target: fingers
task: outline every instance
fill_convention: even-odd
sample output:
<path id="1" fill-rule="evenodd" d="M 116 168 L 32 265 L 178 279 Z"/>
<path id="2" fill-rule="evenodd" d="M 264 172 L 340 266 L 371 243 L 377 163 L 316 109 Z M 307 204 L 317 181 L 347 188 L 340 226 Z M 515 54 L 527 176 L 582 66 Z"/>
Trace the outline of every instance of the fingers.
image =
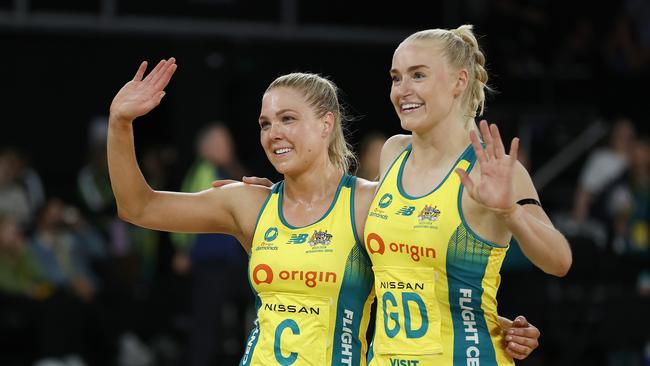
<path id="1" fill-rule="evenodd" d="M 472 130 L 471 132 L 470 130 L 470 138 L 474 152 L 480 165 L 484 165 L 487 161 L 487 157 L 476 132 L 476 131 Z"/>
<path id="2" fill-rule="evenodd" d="M 165 88 L 175 71 L 177 67 L 175 63 L 176 59 L 172 57 L 166 61 L 157 74 L 153 76 L 151 82 L 156 90 L 161 90 Z"/>
<path id="3" fill-rule="evenodd" d="M 506 335 L 506 341 L 507 343 L 506 350 L 513 358 L 522 359 L 526 358 L 532 351 L 536 349 L 539 345 L 537 338 L 523 337 L 512 335 Z"/>
<path id="4" fill-rule="evenodd" d="M 214 181 L 211 183 L 212 187 L 217 188 L 230 184 L 235 183 L 239 182 L 238 181 L 230 179 L 224 179 L 222 180 L 218 180 Z"/>
<path id="5" fill-rule="evenodd" d="M 243 182 L 247 184 L 261 185 L 266 187 L 270 187 L 274 184 L 273 183 L 272 181 L 266 178 L 254 177 L 250 177 L 244 176 L 243 178 Z"/>
<path id="6" fill-rule="evenodd" d="M 486 146 L 485 149 L 484 160 L 479 154 L 475 146 L 474 149 L 479 163 L 483 163 L 488 160 L 495 158 L 499 159 L 505 157 L 505 147 L 499 130 L 496 124 L 489 125 L 486 120 L 482 120 L 479 124 L 480 131 Z M 513 138 L 510 147 L 509 155 L 511 164 L 513 164 L 518 160 L 519 138 Z M 471 135 L 475 132 L 470 132 L 470 138 L 474 146 L 475 142 Z"/>
<path id="7" fill-rule="evenodd" d="M 495 157 L 500 158 L 504 157 L 505 155 L 505 148 L 503 144 L 502 139 L 500 135 L 499 130 L 496 124 L 492 124 L 489 126 L 490 130 L 494 147 Z"/>
<path id="8" fill-rule="evenodd" d="M 519 138 L 514 137 L 511 143 L 509 155 L 511 159 L 511 163 L 514 164 L 518 159 L 518 158 Z"/>
<path id="9" fill-rule="evenodd" d="M 533 325 L 527 324 L 526 326 L 518 327 L 514 327 L 507 330 L 507 336 L 517 336 L 537 339 L 540 335 L 540 331 Z"/>
<path id="10" fill-rule="evenodd" d="M 161 68 L 165 66 L 166 60 L 162 59 L 164 60 L 159 61 L 159 62 L 154 68 L 154 69 L 149 72 L 149 74 L 141 81 L 147 82 L 151 82 L 155 77 L 156 79 L 157 74 L 160 70 Z"/>
<path id="11" fill-rule="evenodd" d="M 143 77 L 146 70 L 148 64 L 147 61 L 143 61 L 140 65 L 133 79 L 135 81 L 141 81 Z"/>
<path id="12" fill-rule="evenodd" d="M 514 359 L 522 360 L 528 357 L 528 356 L 532 351 L 532 350 L 525 347 L 520 346 L 513 343 L 509 343 L 505 349 L 507 354 Z"/>
<path id="13" fill-rule="evenodd" d="M 475 191 L 475 186 L 472 180 L 464 169 L 456 168 L 455 171 L 459 176 L 462 184 L 466 187 L 468 193 L 472 199 L 476 200 L 475 194 L 474 189 Z"/>
<path id="14" fill-rule="evenodd" d="M 513 322 L 513 327 L 507 330 L 505 340 L 507 344 L 506 347 L 506 352 L 512 357 L 520 360 L 525 358 L 535 349 L 539 346 L 539 341 L 538 341 L 540 334 L 539 330 L 534 326 L 530 324 L 524 316 L 518 316 Z"/>
<path id="15" fill-rule="evenodd" d="M 513 322 L 513 327 L 528 327 L 529 325 L 528 321 L 527 320 L 524 316 L 520 315 L 521 316 L 517 316 L 515 320 Z"/>
<path id="16" fill-rule="evenodd" d="M 538 344 L 538 340 L 535 338 L 524 337 L 512 335 L 506 335 L 506 342 L 512 343 L 515 350 L 523 350 L 519 347 L 529 348 L 532 352 L 533 349 L 537 348 Z"/>
<path id="17" fill-rule="evenodd" d="M 486 146 L 487 160 L 491 159 L 495 157 L 495 150 L 493 138 L 490 129 L 486 120 L 481 120 L 479 124 L 479 128 Z"/>

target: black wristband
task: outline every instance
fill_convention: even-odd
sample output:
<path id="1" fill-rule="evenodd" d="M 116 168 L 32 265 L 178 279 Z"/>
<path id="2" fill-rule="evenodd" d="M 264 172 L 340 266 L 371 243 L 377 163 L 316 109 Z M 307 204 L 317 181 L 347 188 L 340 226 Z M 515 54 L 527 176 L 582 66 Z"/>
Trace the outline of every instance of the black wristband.
<path id="1" fill-rule="evenodd" d="M 533 198 L 527 198 L 517 201 L 516 203 L 520 205 L 533 204 L 542 207 L 541 203 L 537 200 Z"/>

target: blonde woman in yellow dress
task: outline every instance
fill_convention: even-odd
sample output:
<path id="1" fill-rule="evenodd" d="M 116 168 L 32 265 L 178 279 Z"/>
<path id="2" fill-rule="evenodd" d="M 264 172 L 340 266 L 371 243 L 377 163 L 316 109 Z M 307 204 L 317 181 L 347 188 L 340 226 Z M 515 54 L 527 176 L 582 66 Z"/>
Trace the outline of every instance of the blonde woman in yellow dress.
<path id="1" fill-rule="evenodd" d="M 497 127 L 481 120 L 479 127 L 483 140 L 479 139 L 474 117 L 483 110 L 487 75 L 484 56 L 469 24 L 452 30 L 434 29 L 417 32 L 405 39 L 394 52 L 390 74 L 392 81 L 390 97 L 403 128 L 412 134 L 392 136 L 383 147 L 380 164 L 381 182 L 367 217 L 364 236 L 366 249 L 372 261 L 378 305 L 374 338 L 368 357 L 369 365 L 437 365 L 458 366 L 513 365 L 513 358 L 522 358 L 521 349 L 504 350 L 501 344 L 511 336 L 503 333 L 497 313 L 497 291 L 500 281 L 499 271 L 511 238 L 515 237 L 525 255 L 540 269 L 555 276 L 564 276 L 570 268 L 572 258 L 567 239 L 555 229 L 539 202 L 539 198 L 527 170 L 517 161 L 518 139 L 514 139 L 507 154 Z"/>

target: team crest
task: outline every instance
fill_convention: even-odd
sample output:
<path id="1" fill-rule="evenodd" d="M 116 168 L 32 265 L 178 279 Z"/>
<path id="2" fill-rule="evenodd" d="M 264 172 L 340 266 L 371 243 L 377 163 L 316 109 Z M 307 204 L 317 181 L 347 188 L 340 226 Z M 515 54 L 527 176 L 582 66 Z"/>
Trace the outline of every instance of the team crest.
<path id="1" fill-rule="evenodd" d="M 333 235 L 327 232 L 327 230 L 323 231 L 318 230 L 314 230 L 314 232 L 307 243 L 311 246 L 322 245 L 328 245 L 332 242 L 331 241 Z"/>
<path id="2" fill-rule="evenodd" d="M 425 206 L 419 214 L 418 219 L 421 223 L 425 221 L 432 222 L 437 221 L 441 213 L 441 211 L 437 209 L 437 206 L 425 205 Z"/>

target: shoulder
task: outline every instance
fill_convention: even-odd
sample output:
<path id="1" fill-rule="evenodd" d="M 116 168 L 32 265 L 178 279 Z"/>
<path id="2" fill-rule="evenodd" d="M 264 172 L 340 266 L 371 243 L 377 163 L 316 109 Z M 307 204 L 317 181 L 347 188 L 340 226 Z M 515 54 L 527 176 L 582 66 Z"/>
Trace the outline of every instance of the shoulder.
<path id="1" fill-rule="evenodd" d="M 515 164 L 513 173 L 514 191 L 514 195 L 516 200 L 523 198 L 532 198 L 539 199 L 534 183 L 529 173 L 525 167 L 518 161 Z"/>
<path id="2" fill-rule="evenodd" d="M 399 134 L 398 135 L 394 135 L 387 139 L 382 149 L 382 156 L 385 154 L 390 155 L 392 152 L 393 159 L 405 148 L 410 144 L 412 140 L 412 135 Z"/>
<path id="3" fill-rule="evenodd" d="M 395 135 L 391 137 L 385 142 L 381 152 L 380 163 L 380 174 L 382 178 L 393 162 L 406 147 L 411 143 L 412 139 L 411 135 Z"/>
<path id="4" fill-rule="evenodd" d="M 220 199 L 225 199 L 236 205 L 246 207 L 255 207 L 259 209 L 272 191 L 272 187 L 262 186 L 263 185 L 248 184 L 240 182 L 236 182 L 219 187 L 209 189 L 205 191 L 207 195 Z"/>
<path id="5" fill-rule="evenodd" d="M 356 181 L 355 194 L 355 199 L 359 202 L 363 202 L 367 201 L 369 206 L 371 200 L 374 196 L 375 191 L 379 183 L 375 181 L 371 181 L 361 178 L 357 177 Z"/>

